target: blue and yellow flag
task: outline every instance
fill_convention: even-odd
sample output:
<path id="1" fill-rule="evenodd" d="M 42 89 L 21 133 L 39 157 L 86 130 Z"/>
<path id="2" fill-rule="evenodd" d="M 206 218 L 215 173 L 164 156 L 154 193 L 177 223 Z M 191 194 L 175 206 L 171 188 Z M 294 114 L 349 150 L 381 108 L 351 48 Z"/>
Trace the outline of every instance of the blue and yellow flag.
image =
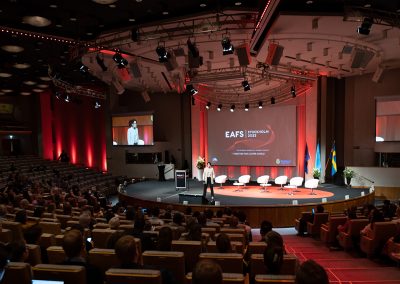
<path id="1" fill-rule="evenodd" d="M 337 171 L 336 156 L 335 141 L 334 141 L 332 146 L 331 155 L 332 166 L 331 169 L 331 176 L 334 176 L 335 175 Z"/>
<path id="2" fill-rule="evenodd" d="M 310 159 L 310 155 L 308 150 L 308 146 L 306 142 L 305 152 L 304 163 L 304 171 L 307 175 L 308 173 L 308 160 Z"/>

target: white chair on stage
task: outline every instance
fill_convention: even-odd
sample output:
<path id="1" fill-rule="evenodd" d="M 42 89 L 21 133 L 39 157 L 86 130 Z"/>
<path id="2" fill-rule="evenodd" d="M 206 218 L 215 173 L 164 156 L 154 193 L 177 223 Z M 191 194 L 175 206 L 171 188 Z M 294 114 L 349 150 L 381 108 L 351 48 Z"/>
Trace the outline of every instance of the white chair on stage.
<path id="1" fill-rule="evenodd" d="M 271 184 L 268 184 L 269 179 L 269 175 L 265 175 L 261 176 L 257 178 L 257 182 L 262 188 L 262 192 L 268 192 L 268 190 L 266 190 L 267 185 L 268 186 L 271 186 Z"/>
<path id="2" fill-rule="evenodd" d="M 285 186 L 285 188 L 289 188 L 290 190 L 288 194 L 290 195 L 294 195 L 294 191 L 295 193 L 296 191 L 295 189 L 300 186 L 302 186 L 304 178 L 302 177 L 294 177 L 290 179 L 289 184 L 290 185 Z"/>
<path id="3" fill-rule="evenodd" d="M 280 176 L 276 177 L 274 182 L 276 183 L 274 184 L 280 185 L 280 190 L 283 190 L 283 187 L 287 182 L 288 177 L 283 175 L 284 176 Z"/>
<path id="4" fill-rule="evenodd" d="M 307 188 L 311 189 L 311 191 L 310 195 L 316 195 L 316 193 L 314 193 L 314 189 L 318 187 L 319 181 L 319 179 L 310 179 L 305 182 L 305 188 Z"/>
<path id="5" fill-rule="evenodd" d="M 238 186 L 238 189 L 234 191 L 243 191 L 240 188 L 241 185 L 244 189 L 246 185 L 246 184 L 250 182 L 250 180 L 251 176 L 249 175 L 243 175 L 238 178 L 238 182 L 234 182 L 236 183 L 232 184 Z"/>
<path id="6" fill-rule="evenodd" d="M 216 177 L 215 178 L 215 183 L 221 184 L 220 185 L 219 189 L 220 188 L 222 188 L 222 184 L 226 182 L 227 180 L 227 176 L 225 175 L 220 175 Z"/>

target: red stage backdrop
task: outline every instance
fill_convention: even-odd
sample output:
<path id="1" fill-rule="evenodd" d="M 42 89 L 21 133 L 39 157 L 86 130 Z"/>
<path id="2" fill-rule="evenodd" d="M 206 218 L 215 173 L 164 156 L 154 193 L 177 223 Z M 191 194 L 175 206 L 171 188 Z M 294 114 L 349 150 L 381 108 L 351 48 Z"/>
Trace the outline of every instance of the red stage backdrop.
<path id="1" fill-rule="evenodd" d="M 88 167 L 98 168 L 100 170 L 107 171 L 106 154 L 105 121 L 103 108 L 94 109 L 94 100 L 88 97 L 82 96 L 77 97 L 78 101 L 68 103 L 61 99 L 57 99 L 50 93 L 42 93 L 41 98 L 42 128 L 43 154 L 44 158 L 56 158 L 61 154 L 62 150 L 66 151 L 70 157 L 70 162 L 74 164 L 82 164 Z M 53 104 L 51 104 L 51 100 L 53 100 Z M 53 105 L 53 109 L 51 109 L 51 105 Z"/>

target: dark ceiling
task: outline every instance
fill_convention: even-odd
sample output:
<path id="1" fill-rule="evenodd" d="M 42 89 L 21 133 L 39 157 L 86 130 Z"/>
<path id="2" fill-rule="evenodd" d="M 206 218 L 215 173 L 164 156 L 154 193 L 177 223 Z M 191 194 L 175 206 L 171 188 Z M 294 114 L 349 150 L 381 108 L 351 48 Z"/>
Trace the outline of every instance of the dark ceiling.
<path id="1" fill-rule="evenodd" d="M 72 84 L 105 88 L 105 84 L 89 74 L 82 74 L 79 70 L 80 64 L 79 60 L 78 47 L 94 41 L 100 34 L 115 31 L 127 30 L 144 25 L 163 21 L 167 19 L 172 20 L 204 13 L 220 12 L 228 9 L 249 10 L 258 11 L 260 16 L 268 0 L 171 0 L 167 1 L 133 0 L 84 0 L 80 1 L 64 0 L 0 0 L 0 95 L 11 96 L 41 91 L 52 83 L 41 79 L 49 74 L 49 65 L 53 74 L 60 74 L 64 80 Z M 370 3 L 380 9 L 392 11 L 398 14 L 398 1 L 322 0 L 309 1 L 305 0 L 282 0 L 278 9 L 290 13 L 343 13 L 345 5 L 353 5 L 363 7 Z M 22 47 L 22 51 L 15 53 L 4 51 L 4 46 L 14 45 Z M 44 18 L 30 18 L 35 24 L 44 24 L 41 28 L 28 23 L 28 16 L 38 16 Z"/>

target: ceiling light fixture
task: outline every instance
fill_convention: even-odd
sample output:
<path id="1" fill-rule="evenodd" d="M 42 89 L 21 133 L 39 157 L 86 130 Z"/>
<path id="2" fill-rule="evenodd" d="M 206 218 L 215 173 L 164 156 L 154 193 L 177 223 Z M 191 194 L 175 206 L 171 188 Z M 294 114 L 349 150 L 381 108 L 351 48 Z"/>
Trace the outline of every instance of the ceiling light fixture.
<path id="1" fill-rule="evenodd" d="M 243 80 L 245 81 L 242 81 L 242 84 L 244 91 L 249 91 L 251 88 L 249 82 L 247 80 Z"/>
<path id="2" fill-rule="evenodd" d="M 12 53 L 18 53 L 23 51 L 24 49 L 23 47 L 15 45 L 3 45 L 1 48 L 5 51 Z"/>
<path id="3" fill-rule="evenodd" d="M 83 74 L 87 74 L 89 70 L 89 68 L 82 63 L 82 64 L 79 69 L 79 71 Z"/>
<path id="4" fill-rule="evenodd" d="M 12 76 L 12 74 L 4 72 L 0 72 L 0 78 L 7 78 Z"/>
<path id="5" fill-rule="evenodd" d="M 31 95 L 31 92 L 20 92 L 21 95 L 26 96 Z"/>
<path id="6" fill-rule="evenodd" d="M 40 16 L 27 16 L 23 17 L 23 23 L 28 24 L 32 26 L 39 27 L 45 27 L 50 25 L 51 23 L 52 22 L 48 19 Z"/>
<path id="7" fill-rule="evenodd" d="M 218 104 L 217 109 L 217 111 L 221 111 L 222 107 L 222 104 Z"/>
<path id="8" fill-rule="evenodd" d="M 127 66 L 128 65 L 128 61 L 121 55 L 120 51 L 116 51 L 113 57 L 113 60 L 118 64 L 118 68 L 121 69 Z"/>
<path id="9" fill-rule="evenodd" d="M 209 110 L 211 106 L 211 102 L 208 102 L 206 106 L 206 109 Z"/>
<path id="10" fill-rule="evenodd" d="M 261 100 L 258 104 L 258 108 L 261 109 L 263 108 L 263 103 Z"/>
<path id="11" fill-rule="evenodd" d="M 14 68 L 21 69 L 26 69 L 30 67 L 31 65 L 27 63 L 16 63 L 12 66 L 14 66 Z"/>
<path id="12" fill-rule="evenodd" d="M 236 105 L 232 104 L 230 110 L 232 112 L 234 112 L 235 108 L 235 106 Z"/>
<path id="13" fill-rule="evenodd" d="M 195 96 L 198 92 L 198 90 L 194 88 L 195 87 L 191 84 L 190 84 L 186 86 L 186 91 L 193 96 Z"/>
<path id="14" fill-rule="evenodd" d="M 292 98 L 295 98 L 296 96 L 296 91 L 295 86 L 292 86 L 290 92 L 292 96 Z"/>
<path id="15" fill-rule="evenodd" d="M 66 95 L 65 100 L 64 98 L 65 102 L 68 102 L 69 104 L 70 100 L 69 95 Z"/>
<path id="16" fill-rule="evenodd" d="M 271 97 L 270 102 L 271 100 L 271 105 L 274 105 L 275 103 L 275 98 L 273 97 Z"/>
<path id="17" fill-rule="evenodd" d="M 101 104 L 97 101 L 96 100 L 94 107 L 96 109 L 100 108 L 101 106 Z"/>
<path id="18" fill-rule="evenodd" d="M 233 54 L 234 52 L 234 46 L 232 45 L 230 40 L 229 37 L 224 37 L 221 42 L 221 43 L 223 50 L 223 55 Z"/>
<path id="19" fill-rule="evenodd" d="M 245 105 L 245 109 L 243 110 L 248 111 L 249 111 L 249 105 L 247 102 Z"/>
<path id="20" fill-rule="evenodd" d="M 370 33 L 370 30 L 372 26 L 373 22 L 373 19 L 368 17 L 366 17 L 365 19 L 364 17 L 362 24 L 357 29 L 358 34 L 367 35 L 371 34 Z"/>
<path id="21" fill-rule="evenodd" d="M 160 45 L 156 48 L 156 52 L 159 58 L 159 62 L 168 62 L 168 60 L 170 57 L 170 55 L 166 49 L 165 46 Z"/>

